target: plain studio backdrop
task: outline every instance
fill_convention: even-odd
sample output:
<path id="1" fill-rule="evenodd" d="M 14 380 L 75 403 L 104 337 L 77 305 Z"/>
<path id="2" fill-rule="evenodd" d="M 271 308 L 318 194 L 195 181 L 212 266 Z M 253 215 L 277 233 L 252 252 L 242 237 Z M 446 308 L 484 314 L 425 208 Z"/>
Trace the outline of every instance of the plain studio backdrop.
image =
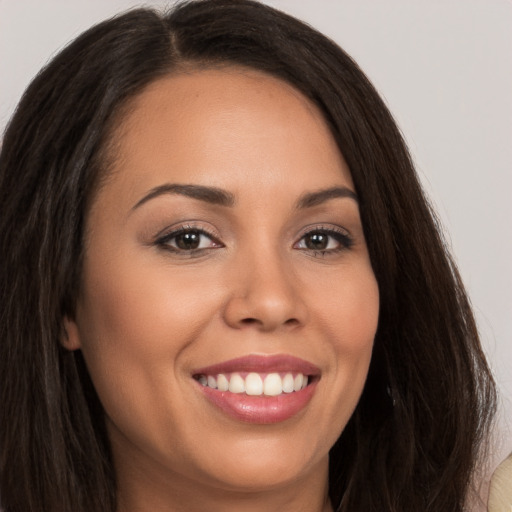
<path id="1" fill-rule="evenodd" d="M 473 304 L 484 346 L 501 392 L 500 440 L 493 456 L 503 458 L 512 448 L 512 99 L 512 1 L 504 0 L 266 0 L 272 5 L 304 20 L 332 38 L 354 57 L 385 99 L 404 133 L 425 187 L 438 211 Z M 0 0 L 0 126 L 3 131 L 23 91 L 37 71 L 64 45 L 93 24 L 131 7 L 146 5 L 163 8 L 173 2 L 124 0 Z"/>

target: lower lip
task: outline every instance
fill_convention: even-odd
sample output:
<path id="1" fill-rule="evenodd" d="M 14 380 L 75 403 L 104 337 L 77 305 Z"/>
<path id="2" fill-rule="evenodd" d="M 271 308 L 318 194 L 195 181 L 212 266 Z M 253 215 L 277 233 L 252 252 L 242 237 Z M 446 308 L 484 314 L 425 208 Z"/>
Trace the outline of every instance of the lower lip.
<path id="1" fill-rule="evenodd" d="M 198 383 L 203 393 L 211 402 L 225 413 L 235 419 L 246 423 L 269 424 L 281 422 L 291 418 L 304 409 L 312 398 L 318 381 L 314 381 L 305 388 L 297 392 L 287 393 L 283 393 L 277 396 L 251 396 L 244 393 L 238 393 L 224 392 L 204 386 Z"/>

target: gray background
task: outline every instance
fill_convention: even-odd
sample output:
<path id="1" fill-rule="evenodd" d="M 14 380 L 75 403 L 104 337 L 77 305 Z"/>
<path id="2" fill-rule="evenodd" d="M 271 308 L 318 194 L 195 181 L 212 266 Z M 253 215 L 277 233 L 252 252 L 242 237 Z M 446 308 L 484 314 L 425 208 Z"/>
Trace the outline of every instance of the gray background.
<path id="1" fill-rule="evenodd" d="M 484 345 L 501 391 L 501 416 L 495 458 L 501 458 L 512 449 L 512 209 L 510 197 L 512 193 L 512 2 L 507 0 L 266 0 L 270 4 L 301 18 L 331 37 L 353 56 L 383 95 L 406 137 L 424 185 L 439 213 L 473 303 Z M 143 3 L 132 0 L 0 0 L 0 129 L 6 125 L 24 89 L 41 66 L 67 42 L 94 23 L 125 9 Z M 153 1 L 144 4 L 162 7 L 169 2 Z"/>

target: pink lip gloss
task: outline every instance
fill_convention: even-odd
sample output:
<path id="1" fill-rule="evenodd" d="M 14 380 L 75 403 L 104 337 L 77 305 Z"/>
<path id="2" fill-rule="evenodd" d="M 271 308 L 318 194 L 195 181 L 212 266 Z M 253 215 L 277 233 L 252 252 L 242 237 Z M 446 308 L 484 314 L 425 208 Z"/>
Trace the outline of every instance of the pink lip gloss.
<path id="1" fill-rule="evenodd" d="M 284 421 L 294 416 L 306 407 L 314 394 L 320 375 L 319 368 L 308 362 L 290 355 L 276 355 L 270 356 L 250 355 L 195 370 L 193 374 L 200 390 L 208 401 L 236 420 L 250 423 L 263 424 L 270 424 Z M 270 374 L 289 375 L 298 376 L 301 381 L 303 376 L 308 379 L 308 384 L 291 391 L 289 387 L 286 392 L 276 392 L 278 396 L 269 396 L 262 392 L 255 396 L 242 392 L 234 392 L 223 389 L 216 389 L 204 384 L 208 377 L 216 377 L 221 374 L 228 376 L 235 373 L 244 378 L 251 373 L 258 374 L 263 379 Z"/>

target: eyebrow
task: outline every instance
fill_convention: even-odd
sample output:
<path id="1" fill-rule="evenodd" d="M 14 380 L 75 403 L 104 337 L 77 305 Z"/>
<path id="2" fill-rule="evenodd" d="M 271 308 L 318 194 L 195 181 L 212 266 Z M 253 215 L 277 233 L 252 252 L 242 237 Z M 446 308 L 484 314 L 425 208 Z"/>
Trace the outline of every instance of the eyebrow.
<path id="1" fill-rule="evenodd" d="M 228 192 L 218 188 L 198 185 L 182 184 L 164 184 L 153 189 L 133 206 L 132 210 L 134 210 L 150 200 L 165 194 L 171 194 L 181 195 L 207 202 L 211 204 L 230 207 L 234 205 L 235 201 L 234 195 Z"/>
<path id="2" fill-rule="evenodd" d="M 321 204 L 331 199 L 340 198 L 349 198 L 355 200 L 358 204 L 358 199 L 357 194 L 348 188 L 344 187 L 333 187 L 305 194 L 298 199 L 296 209 L 303 209 L 313 207 Z"/>
<path id="3" fill-rule="evenodd" d="M 199 185 L 183 184 L 164 184 L 154 188 L 142 198 L 132 207 L 132 211 L 154 198 L 167 194 L 172 194 L 181 195 L 206 202 L 212 204 L 228 207 L 234 206 L 235 202 L 235 196 L 231 193 L 219 188 Z M 351 190 L 345 187 L 332 187 L 329 188 L 305 194 L 300 197 L 296 204 L 296 209 L 303 209 L 313 207 L 335 198 L 350 198 L 358 202 L 357 195 Z"/>

